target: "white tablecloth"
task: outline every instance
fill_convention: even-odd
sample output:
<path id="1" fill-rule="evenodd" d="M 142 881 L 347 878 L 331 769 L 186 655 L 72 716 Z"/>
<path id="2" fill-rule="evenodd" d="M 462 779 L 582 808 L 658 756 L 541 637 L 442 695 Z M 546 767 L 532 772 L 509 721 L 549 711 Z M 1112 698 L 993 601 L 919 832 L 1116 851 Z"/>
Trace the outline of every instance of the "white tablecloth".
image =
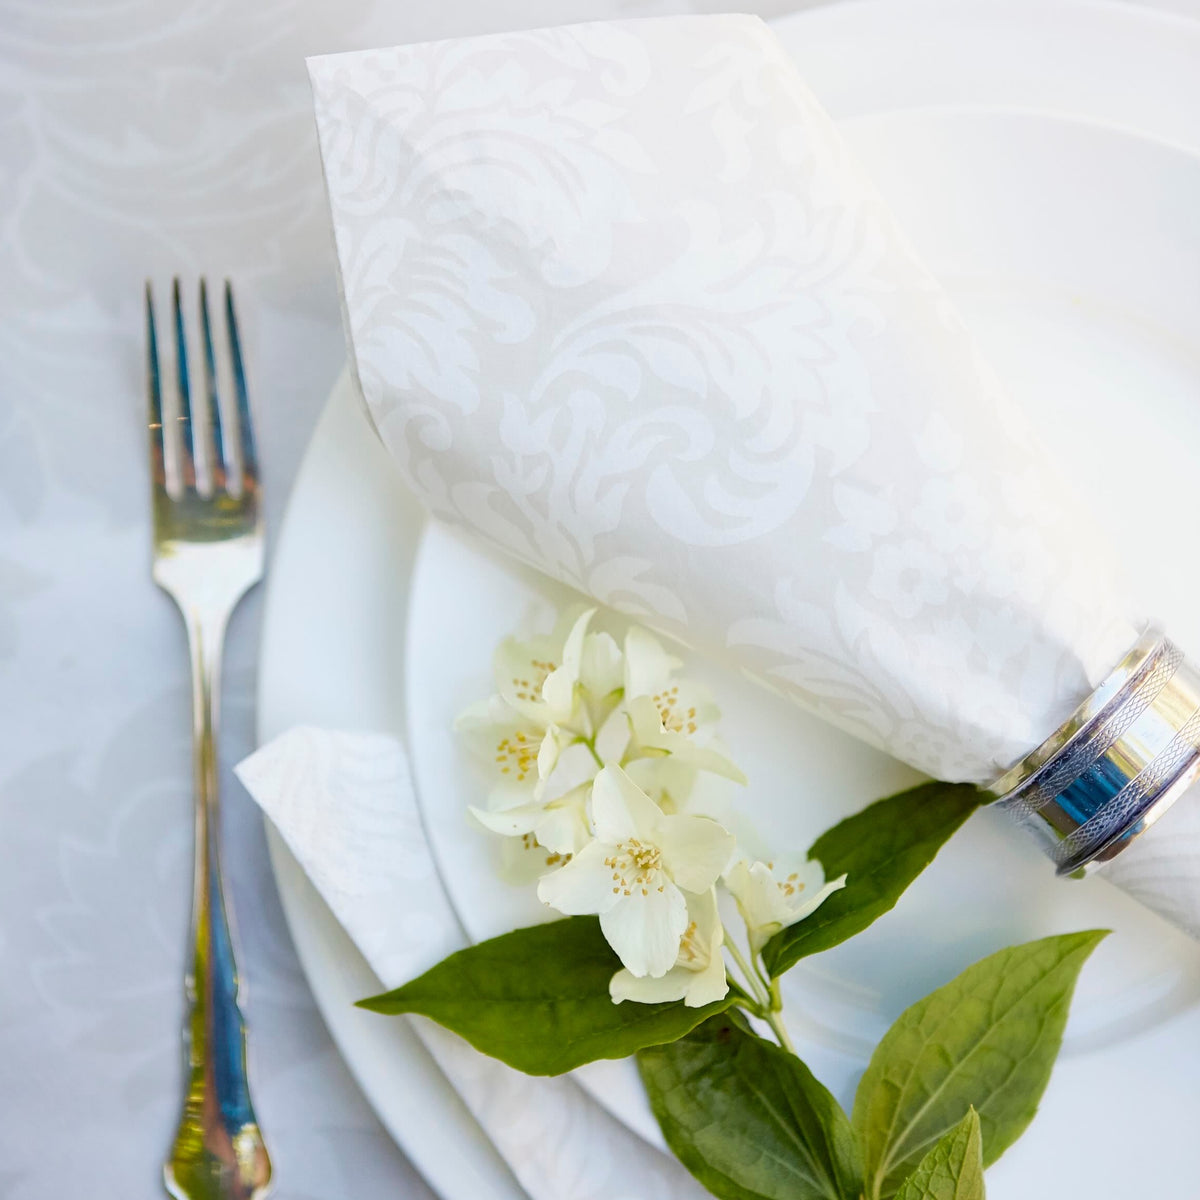
<path id="1" fill-rule="evenodd" d="M 303 59 L 313 53 L 580 19 L 733 8 L 722 0 L 292 0 L 93 0 L 0 0 L 0 1198 L 18 1200 L 77 1195 L 134 1200 L 162 1195 L 158 1169 L 178 1115 L 183 969 L 190 872 L 189 688 L 181 625 L 169 601 L 150 584 L 143 385 L 142 280 L 151 276 L 164 299 L 171 275 L 235 278 L 258 416 L 270 529 L 281 513 L 299 457 L 343 358 L 333 270 Z M 237 616 L 227 649 L 224 732 L 226 860 L 240 930 L 258 1110 L 276 1160 L 278 1195 L 286 1200 L 362 1200 L 429 1195 L 365 1104 L 325 1031 L 288 940 L 258 820 L 227 768 L 252 748 L 257 601 Z M 746 6 L 767 16 L 799 7 L 795 0 L 765 0 Z M 1200 14 L 1200 0 L 1162 0 L 1162 6 Z"/>

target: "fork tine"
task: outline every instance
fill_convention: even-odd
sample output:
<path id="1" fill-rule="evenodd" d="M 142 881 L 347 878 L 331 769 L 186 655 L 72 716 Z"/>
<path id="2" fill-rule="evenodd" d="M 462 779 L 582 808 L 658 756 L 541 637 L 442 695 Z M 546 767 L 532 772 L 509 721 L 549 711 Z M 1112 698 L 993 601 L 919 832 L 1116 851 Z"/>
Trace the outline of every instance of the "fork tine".
<path id="1" fill-rule="evenodd" d="M 166 467 L 161 386 L 156 328 L 151 283 L 147 279 L 145 288 L 146 320 L 148 423 L 152 479 L 155 489 L 166 489 Z"/>
<path id="2" fill-rule="evenodd" d="M 196 478 L 194 440 L 186 343 L 181 302 L 179 278 L 173 280 L 173 317 L 179 410 L 178 418 L 181 432 L 181 470 L 184 488 L 189 490 L 196 488 Z"/>
<path id="3" fill-rule="evenodd" d="M 214 491 L 223 491 L 226 487 L 228 452 L 223 432 L 218 395 L 217 376 L 206 285 L 206 280 L 201 276 L 199 289 L 204 367 L 204 376 L 207 405 L 209 441 L 208 446 L 210 452 L 208 456 Z"/>
<path id="4" fill-rule="evenodd" d="M 242 353 L 230 281 L 226 280 L 224 293 L 227 329 L 231 355 L 238 416 L 243 493 L 258 489 L 258 462 L 247 391 Z"/>

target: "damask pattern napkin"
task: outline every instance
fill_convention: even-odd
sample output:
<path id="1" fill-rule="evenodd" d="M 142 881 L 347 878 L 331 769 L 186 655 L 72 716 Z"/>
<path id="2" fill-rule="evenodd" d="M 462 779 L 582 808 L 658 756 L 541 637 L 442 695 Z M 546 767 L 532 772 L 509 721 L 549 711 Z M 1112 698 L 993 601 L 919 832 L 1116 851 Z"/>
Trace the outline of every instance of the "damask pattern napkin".
<path id="1" fill-rule="evenodd" d="M 386 988 L 399 986 L 467 943 L 445 895 L 421 823 L 403 746 L 390 736 L 297 728 L 280 736 L 240 764 L 236 772 Z M 594 1102 L 569 1078 L 531 1078 L 484 1056 L 431 1022 L 413 1017 L 413 1027 L 533 1200 L 699 1200 L 706 1194 L 673 1159 L 651 1147 Z"/>
<path id="2" fill-rule="evenodd" d="M 1002 392 L 944 293 L 918 262 L 772 33 L 755 17 L 719 16 L 612 22 L 433 43 L 309 60 L 354 370 L 372 420 L 408 484 L 432 512 L 599 600 L 737 664 L 782 693 L 936 778 L 988 782 L 1053 732 L 1132 645 L 1145 621 L 1111 569 L 1115 559 L 1045 453 L 1028 419 Z M 1189 811 L 1128 852 L 1116 879 L 1188 930 L 1200 934 L 1200 873 L 1189 837 L 1168 834 L 1200 819 Z"/>
<path id="3" fill-rule="evenodd" d="M 470 528 L 523 561 L 689 642 L 730 655 L 776 688 L 932 775 L 986 781 L 1041 741 L 1136 640 L 1135 618 L 1108 572 L 1111 560 L 1040 450 L 1028 422 L 997 387 L 944 293 L 919 264 L 773 35 L 758 18 L 724 15 L 592 24 L 317 58 L 310 65 L 354 368 L 375 424 L 408 483 L 435 515 Z"/>

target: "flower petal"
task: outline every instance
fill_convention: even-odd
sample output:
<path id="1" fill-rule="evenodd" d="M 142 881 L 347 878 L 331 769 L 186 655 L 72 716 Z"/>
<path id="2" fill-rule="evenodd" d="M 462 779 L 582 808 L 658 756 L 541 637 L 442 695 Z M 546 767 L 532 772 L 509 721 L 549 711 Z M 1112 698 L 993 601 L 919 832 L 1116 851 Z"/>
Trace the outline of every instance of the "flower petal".
<path id="1" fill-rule="evenodd" d="M 664 867 L 678 885 L 690 892 L 701 893 L 711 888 L 727 866 L 735 848 L 735 838 L 718 823 L 708 818 L 684 814 L 660 817 L 655 838 L 662 851 Z"/>
<path id="2" fill-rule="evenodd" d="M 619 971 L 610 979 L 609 992 L 614 1003 L 619 1004 L 627 1000 L 639 1003 L 660 1003 L 676 1001 L 685 998 L 697 974 L 680 967 L 674 967 L 661 977 L 635 976 L 625 968 Z"/>
<path id="3" fill-rule="evenodd" d="M 757 951 L 770 935 L 781 927 L 788 914 L 784 899 L 773 874 L 767 864 L 743 859 L 731 865 L 724 874 L 725 885 L 735 899 L 746 926 L 752 947 Z"/>
<path id="4" fill-rule="evenodd" d="M 539 780 L 544 781 L 548 779 L 555 769 L 562 751 L 571 741 L 570 736 L 566 734 L 555 724 L 548 727 L 539 747 L 537 759 L 537 767 Z"/>
<path id="5" fill-rule="evenodd" d="M 749 887 L 749 870 L 753 860 L 740 852 L 727 866 L 722 875 L 722 881 L 729 892 L 740 904 Z"/>
<path id="6" fill-rule="evenodd" d="M 684 760 L 697 768 L 722 777 L 744 786 L 748 782 L 745 774 L 731 759 L 718 739 L 713 738 L 707 745 L 701 747 L 689 742 L 689 747 L 684 752 Z"/>
<path id="7" fill-rule="evenodd" d="M 489 726 L 495 723 L 500 714 L 507 712 L 510 719 L 515 723 L 516 715 L 504 702 L 502 697 L 494 695 L 487 699 L 474 702 L 461 712 L 455 719 L 454 725 L 455 731 L 471 731 L 482 726 Z"/>
<path id="8" fill-rule="evenodd" d="M 710 725 L 720 719 L 721 713 L 708 689 L 701 684 L 681 678 L 673 687 L 678 689 L 671 706 L 686 727 Z"/>
<path id="9" fill-rule="evenodd" d="M 611 869 L 604 863 L 614 852 L 613 846 L 593 841 L 584 847 L 564 866 L 541 879 L 538 888 L 539 900 L 566 915 L 602 914 L 612 908 L 622 897 L 612 888 Z"/>
<path id="10" fill-rule="evenodd" d="M 718 945 L 703 971 L 689 972 L 690 977 L 684 999 L 686 1007 L 697 1008 L 721 1000 L 728 994 L 729 986 L 724 961 Z"/>
<path id="11" fill-rule="evenodd" d="M 564 642 L 559 666 L 547 676 L 541 690 L 541 696 L 554 718 L 564 722 L 571 720 L 576 707 L 576 686 L 579 682 L 584 643 L 588 624 L 596 611 L 592 608 L 583 612 L 574 623 Z"/>
<path id="12" fill-rule="evenodd" d="M 500 877 L 510 885 L 525 887 L 537 882 L 562 861 L 542 846 L 527 838 L 506 838 L 500 845 Z"/>
<path id="13" fill-rule="evenodd" d="M 489 831 L 508 837 L 521 836 L 534 831 L 540 821 L 545 820 L 545 809 L 541 804 L 531 803 L 507 808 L 499 811 L 489 811 L 470 806 L 469 811 L 475 821 Z"/>
<path id="14" fill-rule="evenodd" d="M 597 755 L 603 764 L 617 763 L 621 764 L 630 745 L 631 734 L 628 719 L 618 698 L 612 711 L 597 728 L 594 741 L 594 747 Z"/>
<path id="15" fill-rule="evenodd" d="M 602 699 L 624 686 L 624 661 L 621 649 L 607 632 L 588 633 L 584 641 L 579 674 L 581 685 L 597 699 Z"/>
<path id="16" fill-rule="evenodd" d="M 598 837 L 607 842 L 618 843 L 637 837 L 643 840 L 652 840 L 654 829 L 663 816 L 657 806 L 619 766 L 613 764 L 603 768 L 595 777 L 592 793 L 592 815 Z"/>
<path id="17" fill-rule="evenodd" d="M 541 726 L 549 722 L 550 715 L 541 697 L 541 689 L 546 673 L 544 663 L 552 661 L 555 653 L 550 640 L 542 636 L 525 643 L 509 636 L 498 645 L 493 658 L 493 667 L 496 685 L 501 698 L 525 719 Z"/>
<path id="18" fill-rule="evenodd" d="M 533 722 L 516 711 L 500 696 L 493 696 L 489 700 L 472 705 L 459 716 L 455 724 L 470 753 L 484 765 L 496 783 L 508 791 L 527 794 L 535 791 L 542 777 L 539 772 L 539 759 L 543 752 L 545 726 Z"/>
<path id="19" fill-rule="evenodd" d="M 651 697 L 663 691 L 669 682 L 672 673 L 682 665 L 679 660 L 667 654 L 657 639 L 642 627 L 634 625 L 628 630 L 625 640 L 625 691 L 627 699 L 639 696 Z"/>
<path id="20" fill-rule="evenodd" d="M 586 817 L 586 799 L 589 788 L 584 785 L 545 805 L 534 831 L 540 844 L 549 850 L 562 854 L 575 854 L 587 844 L 591 836 Z"/>
<path id="21" fill-rule="evenodd" d="M 723 776 L 744 785 L 747 777 L 716 745 L 699 746 L 685 734 L 664 729 L 659 710 L 650 696 L 639 696 L 625 702 L 633 736 L 639 746 L 671 754 L 688 764 L 700 769 Z"/>
<path id="22" fill-rule="evenodd" d="M 533 737 L 541 737 L 541 727 L 527 720 L 507 704 L 501 696 L 494 695 L 488 699 L 472 704 L 456 717 L 454 727 L 465 739 L 470 750 L 485 761 L 492 761 L 499 741 L 518 731 L 522 731 Z"/>
<path id="23" fill-rule="evenodd" d="M 658 884 L 634 889 L 632 895 L 621 897 L 619 903 L 601 914 L 600 924 L 606 938 L 624 965 L 633 975 L 659 977 L 666 974 L 676 962 L 681 938 L 688 925 L 686 902 L 678 888 L 664 878 Z"/>
<path id="24" fill-rule="evenodd" d="M 695 935 L 698 943 L 709 953 L 719 953 L 724 939 L 724 931 L 719 912 L 715 888 L 711 887 L 701 894 L 689 893 L 685 894 L 690 922 L 696 925 Z"/>
<path id="25" fill-rule="evenodd" d="M 724 878 L 726 886 L 735 899 L 746 926 L 752 950 L 757 953 L 775 933 L 802 920 L 816 910 L 831 893 L 846 885 L 845 875 L 825 884 L 822 864 L 817 860 L 789 856 L 777 865 L 741 858 L 726 869 Z"/>
<path id="26" fill-rule="evenodd" d="M 631 696 L 627 693 L 625 704 L 628 714 L 633 735 L 640 744 L 657 748 L 664 732 L 659 711 L 649 695 Z"/>
<path id="27" fill-rule="evenodd" d="M 843 875 L 834 880 L 830 881 L 811 893 L 806 901 L 801 905 L 794 909 L 787 924 L 794 924 L 810 915 L 833 893 L 846 886 L 847 876 Z"/>
<path id="28" fill-rule="evenodd" d="M 625 771 L 643 791 L 667 814 L 679 812 L 686 808 L 697 781 L 697 768 L 670 754 L 635 759 L 625 764 Z"/>

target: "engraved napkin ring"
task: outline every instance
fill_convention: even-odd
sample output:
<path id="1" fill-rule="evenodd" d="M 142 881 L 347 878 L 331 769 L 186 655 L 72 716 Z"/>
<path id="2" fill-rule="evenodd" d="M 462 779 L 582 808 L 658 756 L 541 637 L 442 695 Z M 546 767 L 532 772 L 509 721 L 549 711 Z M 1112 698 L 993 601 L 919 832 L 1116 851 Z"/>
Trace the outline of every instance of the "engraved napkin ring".
<path id="1" fill-rule="evenodd" d="M 1117 667 L 1051 737 L 987 788 L 1014 818 L 1041 831 L 1060 876 L 1111 860 L 1159 818 L 1200 773 L 1200 673 L 1184 660 L 1182 652 L 1157 629 L 1148 629 Z"/>

